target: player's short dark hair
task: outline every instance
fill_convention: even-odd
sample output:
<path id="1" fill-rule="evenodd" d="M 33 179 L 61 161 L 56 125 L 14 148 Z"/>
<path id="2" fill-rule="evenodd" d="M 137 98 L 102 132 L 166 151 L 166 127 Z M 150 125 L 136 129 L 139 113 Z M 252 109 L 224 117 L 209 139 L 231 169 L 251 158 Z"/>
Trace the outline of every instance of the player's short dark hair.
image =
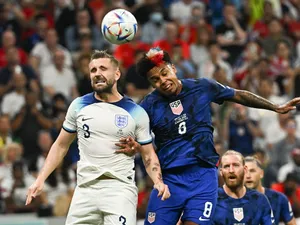
<path id="1" fill-rule="evenodd" d="M 146 54 L 148 53 L 145 53 L 141 59 L 137 62 L 136 69 L 137 74 L 143 77 L 147 77 L 147 73 L 153 68 L 157 65 L 149 59 Z M 172 64 L 171 58 L 170 58 L 169 54 L 165 51 L 163 51 L 163 56 L 162 60 L 167 64 Z"/>
<path id="2" fill-rule="evenodd" d="M 262 164 L 259 159 L 254 156 L 248 156 L 246 157 L 245 158 L 245 162 L 247 163 L 248 162 L 252 162 L 256 164 L 260 169 L 264 169 L 263 168 Z"/>
<path id="3" fill-rule="evenodd" d="M 95 60 L 93 59 L 106 58 L 110 59 L 110 60 L 114 66 L 119 67 L 119 61 L 112 55 L 106 52 L 108 51 L 105 50 L 94 50 L 91 56 L 90 61 Z"/>
<path id="4" fill-rule="evenodd" d="M 222 158 L 225 156 L 231 155 L 235 155 L 240 156 L 242 163 L 243 167 L 245 164 L 245 159 L 243 155 L 241 153 L 234 150 L 228 150 L 221 156 L 220 163 L 220 167 L 222 167 Z"/>

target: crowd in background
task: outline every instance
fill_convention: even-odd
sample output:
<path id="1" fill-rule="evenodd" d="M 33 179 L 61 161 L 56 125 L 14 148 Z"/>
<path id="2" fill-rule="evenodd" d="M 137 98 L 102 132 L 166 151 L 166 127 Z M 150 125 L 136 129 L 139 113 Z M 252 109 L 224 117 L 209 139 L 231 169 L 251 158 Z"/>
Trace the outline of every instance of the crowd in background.
<path id="1" fill-rule="evenodd" d="M 119 84 L 120 91 L 138 102 L 152 90 L 147 80 L 135 73 L 135 63 L 151 46 L 158 46 L 170 53 L 179 78 L 212 78 L 225 85 L 253 92 L 278 104 L 282 104 L 296 96 L 300 96 L 300 0 L 292 0 L 134 0 L 0 0 L 0 174 L 0 213 L 14 213 L 35 212 L 40 216 L 62 216 L 66 215 L 76 182 L 76 163 L 79 158 L 76 140 L 72 145 L 65 159 L 47 180 L 44 191 L 30 206 L 25 206 L 26 192 L 41 168 L 51 146 L 60 131 L 68 106 L 73 99 L 92 91 L 90 84 L 88 66 L 91 52 L 95 49 L 106 49 L 120 61 L 122 74 Z M 213 122 L 215 129 L 215 149 L 221 154 L 227 149 L 233 149 L 245 155 L 256 155 L 264 165 L 265 173 L 264 185 L 285 193 L 291 202 L 296 217 L 300 217 L 300 117 L 297 109 L 291 113 L 280 115 L 270 111 L 248 108 L 238 104 L 226 103 L 220 106 L 212 105 Z M 122 45 L 112 45 L 104 40 L 100 29 L 103 16 L 109 11 L 116 8 L 124 8 L 133 13 L 138 21 L 138 31 L 133 41 Z M 138 218 L 143 220 L 149 194 L 152 188 L 151 180 L 146 176 L 140 157 L 136 155 L 136 179 L 140 190 L 138 204 Z"/>

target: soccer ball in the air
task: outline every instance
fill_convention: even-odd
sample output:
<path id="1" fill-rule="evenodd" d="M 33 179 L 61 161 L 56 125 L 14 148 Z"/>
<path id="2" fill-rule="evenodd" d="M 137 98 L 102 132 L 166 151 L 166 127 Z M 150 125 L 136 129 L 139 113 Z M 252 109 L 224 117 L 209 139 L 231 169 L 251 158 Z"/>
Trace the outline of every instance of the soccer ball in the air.
<path id="1" fill-rule="evenodd" d="M 107 13 L 104 17 L 102 21 L 101 28 L 102 33 L 106 40 L 112 43 L 113 44 L 121 44 L 129 42 L 133 39 L 136 33 L 138 28 L 136 19 L 129 11 L 122 9 L 116 9 Z"/>

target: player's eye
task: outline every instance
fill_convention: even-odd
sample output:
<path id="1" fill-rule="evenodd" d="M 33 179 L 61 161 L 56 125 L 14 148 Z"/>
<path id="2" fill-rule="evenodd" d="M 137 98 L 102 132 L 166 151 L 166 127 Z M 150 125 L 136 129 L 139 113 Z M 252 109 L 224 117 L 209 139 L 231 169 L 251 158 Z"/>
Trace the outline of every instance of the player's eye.
<path id="1" fill-rule="evenodd" d="M 91 72 L 95 73 L 93 72 L 96 72 L 96 68 L 92 68 L 91 71 Z"/>
<path id="2" fill-rule="evenodd" d="M 165 72 L 160 75 L 164 76 L 168 76 L 166 75 L 169 73 Z"/>

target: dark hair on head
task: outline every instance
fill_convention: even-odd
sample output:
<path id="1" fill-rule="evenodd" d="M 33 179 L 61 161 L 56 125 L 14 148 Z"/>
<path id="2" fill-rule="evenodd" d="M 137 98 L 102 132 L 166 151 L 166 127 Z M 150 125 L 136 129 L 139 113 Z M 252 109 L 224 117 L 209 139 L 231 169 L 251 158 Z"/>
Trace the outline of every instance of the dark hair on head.
<path id="1" fill-rule="evenodd" d="M 261 169 L 263 169 L 263 167 L 261 163 L 257 157 L 253 156 L 249 156 L 245 157 L 245 159 L 246 164 L 247 162 L 251 162 L 256 163 L 257 166 Z"/>
<path id="2" fill-rule="evenodd" d="M 148 56 L 151 51 L 156 52 L 154 51 L 160 52 L 158 51 L 162 51 L 163 53 L 162 61 L 167 64 L 172 64 L 171 59 L 168 53 L 165 51 L 160 50 L 160 48 L 152 48 L 146 53 L 145 53 L 143 57 L 137 62 L 136 69 L 137 74 L 138 74 L 143 77 L 147 77 L 147 73 L 153 68 L 156 66 L 157 66 L 157 64 L 151 60 Z"/>
<path id="3" fill-rule="evenodd" d="M 90 61 L 95 60 L 93 59 L 106 58 L 110 59 L 110 60 L 114 66 L 119 67 L 119 61 L 112 55 L 106 52 L 108 51 L 105 50 L 94 50 L 91 56 Z"/>

